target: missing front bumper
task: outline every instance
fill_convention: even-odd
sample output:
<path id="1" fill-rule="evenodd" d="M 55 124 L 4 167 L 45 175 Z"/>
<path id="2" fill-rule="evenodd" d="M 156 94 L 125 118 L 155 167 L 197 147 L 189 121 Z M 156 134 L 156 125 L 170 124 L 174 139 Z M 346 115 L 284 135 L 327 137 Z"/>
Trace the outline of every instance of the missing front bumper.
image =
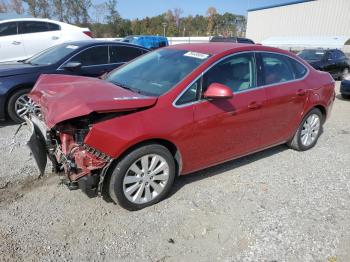
<path id="1" fill-rule="evenodd" d="M 31 134 L 31 135 L 27 143 L 27 145 L 29 148 L 33 156 L 40 175 L 44 174 L 47 163 L 47 155 L 46 144 L 42 133 L 40 130 L 30 119 L 26 118 L 26 122 L 30 130 Z"/>

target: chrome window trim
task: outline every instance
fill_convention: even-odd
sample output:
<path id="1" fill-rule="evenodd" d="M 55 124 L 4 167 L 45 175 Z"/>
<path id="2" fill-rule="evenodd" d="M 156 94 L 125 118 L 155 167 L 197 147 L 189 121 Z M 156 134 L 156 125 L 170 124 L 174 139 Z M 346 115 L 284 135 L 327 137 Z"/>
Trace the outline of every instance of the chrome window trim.
<path id="1" fill-rule="evenodd" d="M 259 89 L 273 87 L 279 85 L 287 84 L 292 82 L 296 82 L 304 80 L 309 74 L 310 73 L 310 69 L 300 61 L 289 55 L 271 51 L 262 51 L 258 50 L 260 51 L 244 51 L 231 54 L 222 58 L 218 60 L 207 68 L 190 83 L 175 99 L 172 104 L 175 108 L 181 108 L 202 102 L 207 100 L 203 99 L 199 99 L 195 101 L 179 105 L 176 105 L 176 103 L 180 98 L 192 85 L 194 83 L 213 67 L 227 58 L 241 54 L 248 53 L 270 53 L 285 56 L 291 59 L 292 59 L 303 66 L 307 71 L 303 77 L 301 78 L 291 80 L 267 85 L 264 85 L 258 86 L 256 82 L 256 86 L 256 87 L 245 90 L 240 91 L 233 93 L 236 95 L 242 93 L 244 93 Z M 257 73 L 258 75 L 258 71 L 256 67 L 256 75 Z M 256 76 L 256 80 L 257 82 L 257 75 Z"/>
<path id="2" fill-rule="evenodd" d="M 95 47 L 106 46 L 108 47 L 108 58 L 110 61 L 109 56 L 109 48 L 111 45 L 115 46 L 123 46 L 130 47 L 129 45 L 119 44 L 120 43 L 116 44 L 113 45 L 113 43 L 112 41 L 110 45 L 109 43 L 100 44 L 88 47 L 80 51 L 64 61 L 57 69 L 57 71 L 64 70 L 64 68 L 62 68 L 64 65 L 65 64 L 70 60 L 81 53 L 87 50 Z M 116 63 L 100 64 L 96 65 L 82 66 L 82 68 L 98 66 L 110 65 L 117 64 L 123 64 L 127 62 L 119 62 L 121 63 Z M 133 46 L 130 48 L 135 48 L 140 50 L 149 51 L 149 50 L 143 48 L 133 47 Z"/>

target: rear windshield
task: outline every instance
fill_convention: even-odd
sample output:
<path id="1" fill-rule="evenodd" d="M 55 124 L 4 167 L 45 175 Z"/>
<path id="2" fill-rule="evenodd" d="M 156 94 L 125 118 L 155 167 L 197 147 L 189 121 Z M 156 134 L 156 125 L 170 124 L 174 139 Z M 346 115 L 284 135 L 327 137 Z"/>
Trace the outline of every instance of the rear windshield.
<path id="1" fill-rule="evenodd" d="M 165 93 L 181 81 L 190 73 L 209 58 L 210 55 L 183 50 L 169 49 L 159 49 L 159 50 L 149 53 L 133 61 L 110 74 L 107 80 L 122 87 L 131 89 L 133 91 L 148 95 L 159 96 Z"/>
<path id="2" fill-rule="evenodd" d="M 323 50 L 303 50 L 297 55 L 300 57 L 306 60 L 313 60 L 318 61 L 322 60 L 323 56 L 325 55 L 325 51 Z"/>

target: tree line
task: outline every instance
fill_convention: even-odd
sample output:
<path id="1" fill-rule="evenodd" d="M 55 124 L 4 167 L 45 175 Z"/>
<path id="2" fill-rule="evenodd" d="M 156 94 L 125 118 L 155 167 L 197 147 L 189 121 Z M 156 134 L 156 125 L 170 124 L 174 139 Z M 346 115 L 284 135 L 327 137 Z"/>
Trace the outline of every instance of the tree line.
<path id="1" fill-rule="evenodd" d="M 89 27 L 92 30 L 94 37 L 123 37 L 127 35 L 135 35 L 144 34 L 174 36 L 207 36 L 211 35 L 236 36 L 241 36 L 245 34 L 246 21 L 245 17 L 227 12 L 223 14 L 219 14 L 215 7 L 209 7 L 205 15 L 183 16 L 183 10 L 179 8 L 175 8 L 157 16 L 131 20 L 122 18 L 117 9 L 117 0 L 108 0 L 102 3 L 94 5 L 91 0 L 0 0 L 0 12 L 14 12 L 18 14 L 27 14 L 34 17 L 49 18 L 76 25 Z"/>

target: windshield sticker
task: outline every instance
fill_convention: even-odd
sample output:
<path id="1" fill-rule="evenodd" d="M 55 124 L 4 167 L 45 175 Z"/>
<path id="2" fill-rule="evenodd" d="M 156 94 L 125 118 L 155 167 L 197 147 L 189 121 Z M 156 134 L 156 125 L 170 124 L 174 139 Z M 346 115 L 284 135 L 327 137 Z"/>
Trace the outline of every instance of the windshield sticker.
<path id="1" fill-rule="evenodd" d="M 66 48 L 69 49 L 74 49 L 74 50 L 78 48 L 78 46 L 72 45 L 67 45 Z"/>
<path id="2" fill-rule="evenodd" d="M 191 57 L 203 60 L 208 58 L 209 56 L 209 54 L 205 54 L 196 52 L 190 52 L 192 51 L 185 53 L 184 56 Z"/>
<path id="3" fill-rule="evenodd" d="M 316 52 L 316 54 L 321 55 L 325 54 L 323 53 L 325 52 Z"/>

